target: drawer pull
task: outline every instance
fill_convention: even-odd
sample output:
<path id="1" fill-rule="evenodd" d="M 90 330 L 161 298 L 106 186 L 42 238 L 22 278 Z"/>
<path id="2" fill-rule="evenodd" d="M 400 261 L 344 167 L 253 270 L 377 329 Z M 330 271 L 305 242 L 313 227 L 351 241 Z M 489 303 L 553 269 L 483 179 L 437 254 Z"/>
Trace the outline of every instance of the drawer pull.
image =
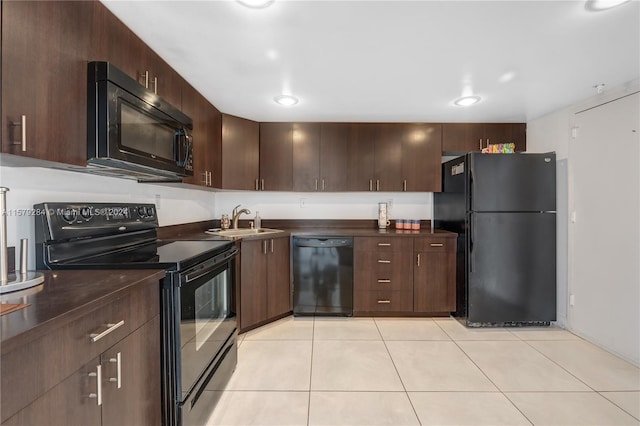
<path id="1" fill-rule="evenodd" d="M 419 254 L 417 254 L 417 266 L 420 267 L 421 257 L 421 255 Z"/>
<path id="2" fill-rule="evenodd" d="M 116 382 L 118 390 L 122 387 L 122 381 L 121 360 L 121 352 L 116 353 L 116 358 L 110 358 L 109 361 L 111 363 L 116 363 L 116 367 L 117 373 L 115 378 L 109 378 L 110 383 L 111 382 Z"/>
<path id="3" fill-rule="evenodd" d="M 430 246 L 433 247 L 442 247 L 445 245 L 442 243 L 430 243 Z"/>
<path id="4" fill-rule="evenodd" d="M 388 299 L 384 299 L 382 300 L 377 300 L 377 303 L 380 304 L 389 304 L 392 302 Z"/>
<path id="5" fill-rule="evenodd" d="M 107 329 L 101 333 L 98 334 L 94 333 L 90 334 L 89 338 L 90 337 L 92 342 L 96 342 L 112 332 L 126 323 L 123 319 L 119 322 L 114 324 L 107 324 Z"/>
<path id="6" fill-rule="evenodd" d="M 391 245 L 391 243 L 377 243 L 377 246 L 380 247 L 390 247 Z"/>
<path id="7" fill-rule="evenodd" d="M 391 280 L 389 279 L 378 279 L 377 282 L 380 283 L 391 283 Z"/>
<path id="8" fill-rule="evenodd" d="M 102 380 L 102 366 L 97 364 L 96 368 L 96 372 L 89 373 L 89 377 L 96 377 L 96 393 L 90 393 L 88 398 L 96 398 L 98 407 L 102 405 L 102 390 L 101 386 Z"/>
<path id="9" fill-rule="evenodd" d="M 378 263 L 385 264 L 389 264 L 392 262 L 389 260 L 378 260 Z"/>

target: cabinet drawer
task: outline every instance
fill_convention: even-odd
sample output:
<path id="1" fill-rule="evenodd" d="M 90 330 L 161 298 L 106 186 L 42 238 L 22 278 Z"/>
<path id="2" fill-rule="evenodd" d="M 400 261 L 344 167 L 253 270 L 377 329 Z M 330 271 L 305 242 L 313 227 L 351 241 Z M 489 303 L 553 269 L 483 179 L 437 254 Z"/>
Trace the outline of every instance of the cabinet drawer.
<path id="1" fill-rule="evenodd" d="M 391 252 L 386 253 L 372 252 L 362 252 L 356 253 L 354 260 L 354 290 L 377 290 L 384 288 L 395 290 L 411 290 L 413 278 L 412 272 L 413 268 L 412 264 L 413 260 L 412 252 L 405 253 Z"/>
<path id="2" fill-rule="evenodd" d="M 381 253 L 390 252 L 400 253 L 405 252 L 411 252 L 413 248 L 413 243 L 412 238 L 396 237 L 358 237 L 354 239 L 354 251 L 359 252 L 369 252 L 373 251 Z"/>
<path id="3" fill-rule="evenodd" d="M 431 251 L 440 252 L 455 251 L 456 239 L 447 237 L 415 237 L 415 252 L 424 252 Z"/>
<path id="4" fill-rule="evenodd" d="M 63 380 L 87 362 L 118 342 L 159 313 L 159 283 L 154 283 L 137 286 L 111 303 L 100 306 L 85 314 L 65 324 L 44 336 L 3 355 L 0 365 L 1 385 L 3 389 L 10 389 L 18 384 L 21 392 L 1 392 L 2 420 L 16 412 Z"/>
<path id="5" fill-rule="evenodd" d="M 411 290 L 407 291 L 398 291 L 383 290 L 379 291 L 358 291 L 354 292 L 354 312 L 409 312 L 413 311 L 413 294 Z"/>

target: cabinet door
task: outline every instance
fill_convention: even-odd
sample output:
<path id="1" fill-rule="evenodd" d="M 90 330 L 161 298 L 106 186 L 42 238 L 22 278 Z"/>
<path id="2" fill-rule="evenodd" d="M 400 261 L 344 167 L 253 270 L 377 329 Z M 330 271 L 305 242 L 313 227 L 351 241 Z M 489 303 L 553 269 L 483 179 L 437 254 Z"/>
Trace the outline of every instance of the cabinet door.
<path id="1" fill-rule="evenodd" d="M 222 175 L 221 170 L 222 140 L 222 114 L 191 86 L 186 84 L 184 88 L 183 111 L 193 119 L 193 129 L 192 133 L 193 139 L 194 172 L 193 176 L 184 178 L 183 182 L 210 187 L 220 187 Z"/>
<path id="2" fill-rule="evenodd" d="M 145 46 L 146 54 L 146 69 L 143 71 L 148 71 L 149 75 L 149 81 L 148 88 L 177 108 L 181 110 L 182 104 L 182 88 L 185 83 L 178 73 L 172 68 L 158 55 L 147 46 Z"/>
<path id="3" fill-rule="evenodd" d="M 516 147 L 516 151 L 526 151 L 526 123 L 488 123 L 484 125 L 484 144 L 485 148 L 489 144 L 493 144 L 514 143 Z"/>
<path id="4" fill-rule="evenodd" d="M 316 123 L 295 123 L 292 125 L 293 151 L 293 190 L 305 192 L 318 191 L 322 190 L 320 179 L 320 124 Z"/>
<path id="5" fill-rule="evenodd" d="M 442 128 L 442 124 L 407 124 L 402 126 L 402 159 L 403 191 L 412 191 L 439 192 L 442 190 L 441 185 Z"/>
<path id="6" fill-rule="evenodd" d="M 240 310 L 239 315 L 240 321 L 240 329 L 242 330 L 267 319 L 267 254 L 268 248 L 267 240 L 252 240 L 254 241 L 243 240 L 241 243 L 241 253 L 240 260 L 241 266 L 240 289 Z"/>
<path id="7" fill-rule="evenodd" d="M 476 151 L 480 151 L 484 145 L 484 128 L 482 123 L 443 123 L 442 152 L 461 153 Z"/>
<path id="8" fill-rule="evenodd" d="M 86 165 L 87 115 L 86 109 L 87 89 L 87 60 L 90 45 L 94 2 L 36 2 L 2 1 L 2 65 L 2 152 L 18 155 L 76 165 Z M 24 114 L 26 121 L 26 137 L 23 145 L 21 119 Z"/>
<path id="9" fill-rule="evenodd" d="M 450 312 L 455 311 L 455 240 L 451 239 L 421 238 L 416 238 L 416 256 L 414 265 L 414 312 Z"/>
<path id="10" fill-rule="evenodd" d="M 377 126 L 374 124 L 364 123 L 354 124 L 354 136 L 349 142 L 347 160 L 347 189 L 350 191 L 370 191 L 374 190 L 374 169 L 375 147 L 375 140 L 377 136 Z"/>
<path id="11" fill-rule="evenodd" d="M 290 241 L 289 237 L 283 237 L 281 238 L 274 238 L 269 240 L 268 268 L 267 289 L 267 318 L 272 318 L 284 314 L 291 311 L 291 291 L 290 268 Z"/>
<path id="12" fill-rule="evenodd" d="M 354 125 L 350 123 L 322 123 L 320 131 L 320 187 L 322 191 L 346 191 L 348 187 L 347 183 L 348 179 L 348 149 L 354 134 Z"/>
<path id="13" fill-rule="evenodd" d="M 224 159 L 222 166 L 222 189 L 249 190 L 257 190 L 257 180 L 259 176 L 259 123 L 254 121 L 226 114 L 222 114 L 222 155 Z"/>
<path id="14" fill-rule="evenodd" d="M 73 374 L 7 420 L 1 424 L 6 425 L 21 425 L 25 426 L 38 425 L 76 425 L 97 426 L 101 425 L 101 407 L 97 403 L 97 366 L 101 364 L 97 357 L 83 366 Z M 16 384 L 14 391 L 19 391 L 19 384 Z"/>
<path id="15" fill-rule="evenodd" d="M 292 127 L 291 123 L 260 123 L 260 189 L 270 191 L 291 191 L 293 188 L 293 170 Z"/>
<path id="16" fill-rule="evenodd" d="M 379 191 L 403 191 L 402 178 L 402 127 L 398 124 L 390 123 L 392 124 L 376 124 L 377 134 L 375 138 L 375 145 L 374 149 L 375 153 L 374 168 L 375 183 L 374 190 Z"/>
<path id="17" fill-rule="evenodd" d="M 103 382 L 103 399 L 102 426 L 118 426 L 127 424 L 138 425 L 156 425 L 161 424 L 161 378 L 162 374 L 160 362 L 160 316 L 151 320 L 101 355 L 101 359 Z"/>

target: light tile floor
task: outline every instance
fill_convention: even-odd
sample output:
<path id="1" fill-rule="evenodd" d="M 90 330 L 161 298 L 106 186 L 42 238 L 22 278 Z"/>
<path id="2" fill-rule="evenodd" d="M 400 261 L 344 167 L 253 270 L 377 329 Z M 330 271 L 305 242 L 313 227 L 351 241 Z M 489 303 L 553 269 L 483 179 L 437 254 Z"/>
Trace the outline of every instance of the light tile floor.
<path id="1" fill-rule="evenodd" d="M 640 369 L 562 329 L 542 328 L 467 329 L 454 319 L 408 318 L 299 318 L 289 317 L 239 336 L 238 366 L 208 422 L 211 426 L 290 425 L 364 425 L 453 425 L 561 425 L 584 426 L 640 425 Z"/>

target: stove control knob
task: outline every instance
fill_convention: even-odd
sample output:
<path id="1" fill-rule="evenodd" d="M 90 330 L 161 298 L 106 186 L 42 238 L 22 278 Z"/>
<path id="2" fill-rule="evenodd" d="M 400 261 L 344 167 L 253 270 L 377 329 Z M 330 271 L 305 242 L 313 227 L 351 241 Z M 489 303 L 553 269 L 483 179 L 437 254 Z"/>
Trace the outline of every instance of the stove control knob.
<path id="1" fill-rule="evenodd" d="M 77 215 L 77 211 L 74 209 L 65 209 L 63 212 L 62 216 L 63 220 L 69 223 L 73 223 L 76 219 Z"/>
<path id="2" fill-rule="evenodd" d="M 145 217 L 145 213 L 146 211 L 144 207 L 142 206 L 141 206 L 137 208 L 137 212 L 140 217 Z"/>
<path id="3" fill-rule="evenodd" d="M 146 215 L 150 217 L 153 217 L 155 212 L 153 207 L 147 207 L 146 210 Z"/>
<path id="4" fill-rule="evenodd" d="M 80 215 L 83 219 L 87 220 L 91 219 L 92 215 L 92 209 L 89 207 L 82 207 L 80 210 Z"/>

